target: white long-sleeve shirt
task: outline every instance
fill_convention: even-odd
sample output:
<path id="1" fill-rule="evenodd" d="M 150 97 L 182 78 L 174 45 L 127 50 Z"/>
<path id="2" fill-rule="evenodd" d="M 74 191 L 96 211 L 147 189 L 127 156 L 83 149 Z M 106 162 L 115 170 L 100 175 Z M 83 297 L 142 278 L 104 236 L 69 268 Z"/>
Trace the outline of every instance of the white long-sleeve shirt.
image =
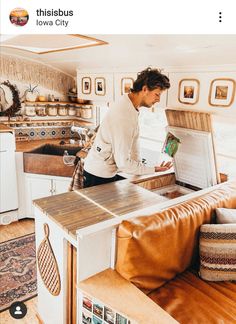
<path id="1" fill-rule="evenodd" d="M 139 113 L 134 107 L 128 95 L 124 95 L 121 100 L 110 107 L 103 120 L 100 126 L 94 142 L 85 160 L 84 170 L 96 176 L 106 178 L 110 178 L 116 175 L 120 171 L 131 174 L 137 175 L 150 174 L 155 172 L 155 168 L 146 166 L 140 161 L 139 152 L 139 130 L 138 119 Z"/>

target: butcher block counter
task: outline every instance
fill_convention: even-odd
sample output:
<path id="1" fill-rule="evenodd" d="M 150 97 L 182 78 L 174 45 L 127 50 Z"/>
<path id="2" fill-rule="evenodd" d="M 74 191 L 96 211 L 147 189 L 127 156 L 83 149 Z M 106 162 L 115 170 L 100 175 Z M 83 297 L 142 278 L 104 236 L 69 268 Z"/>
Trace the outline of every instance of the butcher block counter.
<path id="1" fill-rule="evenodd" d="M 13 132 L 11 128 L 5 125 L 0 123 L 0 133 L 11 132 Z"/>
<path id="2" fill-rule="evenodd" d="M 33 202 L 43 213 L 57 224 L 66 232 L 76 238 L 76 230 L 102 222 L 106 220 L 112 219 L 155 204 L 159 201 L 158 195 L 150 192 L 136 185 L 129 183 L 129 180 L 123 180 L 94 187 L 87 188 L 59 195 L 38 199 Z"/>

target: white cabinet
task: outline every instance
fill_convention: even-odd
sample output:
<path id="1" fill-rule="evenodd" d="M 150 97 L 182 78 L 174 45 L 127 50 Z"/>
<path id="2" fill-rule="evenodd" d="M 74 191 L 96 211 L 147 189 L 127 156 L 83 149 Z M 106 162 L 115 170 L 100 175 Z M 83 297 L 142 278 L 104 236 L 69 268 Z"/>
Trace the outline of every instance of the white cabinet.
<path id="1" fill-rule="evenodd" d="M 71 178 L 61 177 L 55 177 L 43 175 L 27 174 L 26 177 L 26 197 L 27 203 L 26 201 L 27 209 L 27 217 L 34 217 L 33 200 L 45 197 L 63 193 L 67 192 L 71 181 Z"/>
<path id="2" fill-rule="evenodd" d="M 68 188 L 70 184 L 71 180 L 71 178 L 64 178 L 63 180 L 59 179 L 53 179 L 52 182 L 53 191 L 52 193 L 53 195 L 58 194 L 64 193 L 68 191 Z"/>
<path id="3" fill-rule="evenodd" d="M 78 71 L 77 76 L 77 88 L 78 98 L 87 100 L 91 100 L 105 102 L 109 102 L 114 100 L 113 77 L 113 73 L 79 73 Z"/>
<path id="4" fill-rule="evenodd" d="M 3 131 L 0 135 L 0 213 L 16 210 L 18 207 L 18 202 L 17 183 L 16 172 L 15 149 L 15 139 L 14 134 L 9 132 L 3 133 Z"/>

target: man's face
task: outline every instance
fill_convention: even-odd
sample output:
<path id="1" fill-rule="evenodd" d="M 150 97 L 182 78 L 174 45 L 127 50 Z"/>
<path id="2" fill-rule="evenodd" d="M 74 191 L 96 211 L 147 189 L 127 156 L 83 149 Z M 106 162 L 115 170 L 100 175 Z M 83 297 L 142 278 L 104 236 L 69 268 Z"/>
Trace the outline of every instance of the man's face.
<path id="1" fill-rule="evenodd" d="M 160 102 L 160 98 L 163 91 L 159 88 L 157 88 L 153 90 L 148 90 L 147 86 L 144 86 L 142 90 L 142 95 L 143 93 L 141 106 L 149 108 L 151 108 L 155 103 Z"/>

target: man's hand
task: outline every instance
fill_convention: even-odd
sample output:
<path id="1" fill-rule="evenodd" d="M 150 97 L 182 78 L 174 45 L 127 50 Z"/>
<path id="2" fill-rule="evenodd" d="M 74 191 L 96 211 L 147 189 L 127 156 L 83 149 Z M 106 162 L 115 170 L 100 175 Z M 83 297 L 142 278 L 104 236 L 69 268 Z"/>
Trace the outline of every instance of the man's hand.
<path id="1" fill-rule="evenodd" d="M 163 161 L 160 166 L 156 166 L 155 168 L 155 172 L 161 172 L 169 170 L 173 165 L 171 161 L 167 162 Z"/>

